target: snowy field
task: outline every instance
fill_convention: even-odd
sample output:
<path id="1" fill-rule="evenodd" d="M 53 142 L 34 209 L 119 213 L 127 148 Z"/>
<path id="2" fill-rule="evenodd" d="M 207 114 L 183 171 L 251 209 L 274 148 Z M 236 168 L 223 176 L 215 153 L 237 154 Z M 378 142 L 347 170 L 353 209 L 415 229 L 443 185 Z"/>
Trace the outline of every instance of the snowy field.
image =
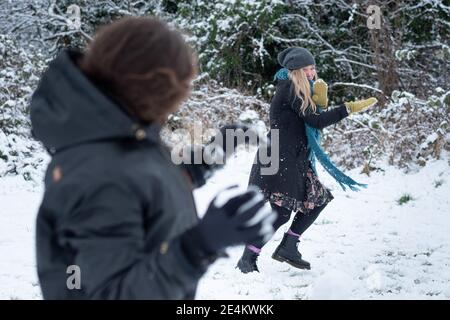
<path id="1" fill-rule="evenodd" d="M 369 184 L 369 188 L 360 192 L 343 192 L 325 172 L 319 170 L 319 177 L 333 192 L 335 198 L 319 217 L 315 224 L 305 233 L 299 247 L 305 259 L 312 263 L 312 271 L 302 271 L 271 259 L 271 255 L 287 226 L 283 226 L 263 250 L 258 262 L 260 273 L 243 275 L 234 267 L 244 247 L 232 248 L 228 250 L 230 258 L 218 260 L 209 270 L 199 285 L 197 299 L 450 299 L 450 201 L 449 193 L 450 171 L 448 159 L 431 162 L 418 172 L 405 175 L 402 171 L 389 168 L 384 172 L 373 172 L 370 177 L 359 174 L 360 169 L 348 172 L 355 180 Z M 36 273 L 34 251 L 34 228 L 36 212 L 42 196 L 42 186 L 23 181 L 21 177 L 0 178 L 0 299 L 41 299 Z M 205 186 L 194 193 L 200 214 L 204 212 L 209 202 L 218 190 L 232 184 L 246 185 L 254 153 L 240 152 L 224 169 L 218 172 Z M 408 193 L 413 199 L 401 205 L 397 200 Z"/>

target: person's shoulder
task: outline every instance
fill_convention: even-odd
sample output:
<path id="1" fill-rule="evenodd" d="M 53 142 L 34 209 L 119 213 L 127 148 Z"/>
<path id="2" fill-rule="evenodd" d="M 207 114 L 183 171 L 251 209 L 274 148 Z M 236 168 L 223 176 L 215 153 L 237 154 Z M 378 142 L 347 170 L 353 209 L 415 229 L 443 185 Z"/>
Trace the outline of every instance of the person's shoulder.
<path id="1" fill-rule="evenodd" d="M 279 79 L 281 80 L 277 80 L 276 89 L 277 91 L 281 91 L 284 93 L 293 89 L 293 82 L 289 79 Z"/>
<path id="2" fill-rule="evenodd" d="M 289 79 L 277 79 L 276 81 L 276 85 L 279 86 L 284 86 L 289 85 L 293 82 Z"/>
<path id="3" fill-rule="evenodd" d="M 283 101 L 287 101 L 291 100 L 292 93 L 293 95 L 294 93 L 294 89 L 292 81 L 289 79 L 285 80 L 277 80 L 277 82 L 275 94 L 272 100 L 272 102 L 277 103 L 279 103 Z"/>
<path id="4" fill-rule="evenodd" d="M 292 81 L 289 79 L 277 79 L 275 84 L 276 94 L 285 93 L 291 86 Z"/>

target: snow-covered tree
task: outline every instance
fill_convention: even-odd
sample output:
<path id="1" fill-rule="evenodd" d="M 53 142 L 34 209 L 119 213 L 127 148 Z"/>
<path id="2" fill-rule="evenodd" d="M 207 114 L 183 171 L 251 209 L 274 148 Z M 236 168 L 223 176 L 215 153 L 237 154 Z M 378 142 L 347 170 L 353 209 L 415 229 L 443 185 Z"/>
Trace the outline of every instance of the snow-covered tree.
<path id="1" fill-rule="evenodd" d="M 36 51 L 33 55 L 27 52 L 17 44 L 17 42 L 5 35 L 0 35 L 0 176 L 7 174 L 22 174 L 25 179 L 30 179 L 34 169 L 38 167 L 43 160 L 33 151 L 41 149 L 39 144 L 30 138 L 30 123 L 28 115 L 30 98 L 32 93 L 36 87 L 40 76 L 45 67 L 46 63 L 45 57 Z"/>
<path id="2" fill-rule="evenodd" d="M 439 156 L 439 150 L 450 149 L 448 135 L 450 52 L 448 38 L 450 7 L 442 0 L 410 0 L 392 1 L 374 0 L 369 3 L 360 1 L 326 0 L 321 1 L 301 0 L 276 1 L 262 0 L 155 0 L 141 1 L 119 0 L 25 0 L 21 1 L 1 1 L 0 6 L 0 45 L 2 70 L 0 74 L 1 134 L 0 173 L 20 171 L 18 154 L 11 137 L 29 137 L 29 125 L 27 105 L 30 93 L 35 89 L 40 72 L 61 48 L 69 46 L 84 47 L 94 35 L 98 27 L 124 16 L 157 16 L 183 31 L 199 56 L 200 71 L 192 96 L 169 121 L 168 129 L 190 128 L 195 117 L 211 127 L 238 119 L 248 112 L 256 112 L 261 116 L 254 122 L 267 121 L 267 103 L 274 92 L 273 75 L 279 67 L 276 61 L 277 52 L 289 46 L 307 47 L 315 56 L 320 77 L 329 83 L 331 105 L 339 105 L 345 100 L 375 95 L 383 102 L 371 111 L 353 118 L 325 131 L 325 143 L 336 160 L 343 166 L 352 167 L 363 164 L 368 168 L 383 157 L 388 157 L 391 163 L 403 167 L 426 162 L 427 158 Z M 335 136 L 344 136 L 353 147 L 345 148 Z"/>

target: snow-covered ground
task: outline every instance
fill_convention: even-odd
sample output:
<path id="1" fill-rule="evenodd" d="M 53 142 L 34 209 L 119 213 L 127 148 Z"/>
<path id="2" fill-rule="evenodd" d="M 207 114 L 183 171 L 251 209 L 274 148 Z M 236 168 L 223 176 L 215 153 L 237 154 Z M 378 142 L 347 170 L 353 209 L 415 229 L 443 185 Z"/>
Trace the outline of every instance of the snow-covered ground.
<path id="1" fill-rule="evenodd" d="M 41 295 L 36 272 L 34 239 L 35 231 L 35 220 L 38 207 L 42 198 L 42 186 L 25 180 L 20 176 L 16 177 L 4 177 L 0 178 L 0 299 L 40 299 Z"/>
<path id="2" fill-rule="evenodd" d="M 385 172 L 373 172 L 370 177 L 359 174 L 358 169 L 348 172 L 356 181 L 369 183 L 368 189 L 358 192 L 343 192 L 325 172 L 319 170 L 320 179 L 332 190 L 335 198 L 319 217 L 315 224 L 305 233 L 299 248 L 305 258 L 312 263 L 312 271 L 302 271 L 271 259 L 271 255 L 287 226 L 281 228 L 263 250 L 258 262 L 261 273 L 243 275 L 234 267 L 244 247 L 232 248 L 228 250 L 230 258 L 217 261 L 209 270 L 199 285 L 197 299 L 450 299 L 450 201 L 449 196 L 450 168 L 447 159 L 427 163 L 426 167 L 415 173 L 405 174 L 401 171 L 387 166 Z M 23 181 L 21 177 L 0 179 L 0 299 L 41 299 L 35 268 L 34 245 L 34 227 L 36 211 L 42 196 L 42 186 Z M 194 193 L 200 214 L 204 212 L 209 202 L 218 190 L 232 184 L 246 185 L 254 154 L 253 152 L 240 152 L 224 169 L 218 172 L 205 186 Z M 407 193 L 414 199 L 400 205 L 397 201 Z"/>
<path id="3" fill-rule="evenodd" d="M 258 262 L 260 273 L 242 274 L 234 267 L 241 254 L 243 247 L 228 249 L 230 258 L 217 261 L 200 283 L 198 295 L 200 299 L 450 299 L 450 200 L 449 194 L 450 168 L 446 159 L 430 163 L 417 173 L 406 175 L 398 170 L 387 168 L 385 172 L 373 173 L 368 177 L 355 170 L 349 173 L 356 181 L 369 183 L 369 188 L 359 192 L 345 192 L 323 171 L 319 171 L 320 178 L 332 191 L 335 198 L 323 212 L 312 227 L 305 232 L 299 248 L 305 259 L 312 263 L 312 271 L 302 271 L 271 259 L 271 255 L 290 224 L 281 227 L 272 240 L 264 247 Z M 240 153 L 225 169 L 218 173 L 202 188 L 195 192 L 199 211 L 203 213 L 209 200 L 223 185 L 246 184 L 253 159 L 253 153 Z M 397 201 L 405 194 L 410 194 L 414 199 L 400 206 Z"/>

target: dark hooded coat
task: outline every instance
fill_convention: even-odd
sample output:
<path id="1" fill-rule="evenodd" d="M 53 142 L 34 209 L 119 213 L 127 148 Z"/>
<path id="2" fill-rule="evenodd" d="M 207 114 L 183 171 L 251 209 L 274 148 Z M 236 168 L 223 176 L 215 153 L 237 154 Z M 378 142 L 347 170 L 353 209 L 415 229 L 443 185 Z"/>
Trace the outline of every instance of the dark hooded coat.
<path id="1" fill-rule="evenodd" d="M 191 263 L 182 249 L 180 234 L 197 223 L 198 219 L 192 193 L 180 169 L 171 162 L 169 152 L 159 139 L 160 125 L 142 125 L 100 90 L 81 72 L 76 63 L 79 54 L 65 50 L 49 66 L 32 98 L 31 109 L 32 126 L 35 137 L 42 142 L 52 155 L 45 178 L 45 192 L 37 217 L 36 237 L 38 275 L 44 299 L 185 299 L 194 297 L 198 281 L 205 270 Z M 81 288 L 72 287 L 76 284 L 74 266 L 79 270 Z"/>
<path id="2" fill-rule="evenodd" d="M 318 114 L 310 112 L 305 115 L 299 111 L 301 100 L 295 95 L 294 86 L 291 80 L 277 80 L 276 92 L 271 102 L 269 118 L 270 120 L 270 130 L 267 136 L 271 138 L 272 143 L 278 143 L 279 151 L 279 169 L 276 174 L 270 175 L 264 175 L 260 172 L 262 167 L 270 167 L 274 163 L 264 164 L 261 160 L 258 153 L 256 154 L 255 163 L 252 167 L 249 179 L 249 184 L 258 186 L 263 192 L 267 196 L 273 193 L 280 193 L 289 198 L 298 201 L 304 201 L 306 194 L 306 173 L 310 164 L 308 159 L 309 155 L 305 124 L 318 129 L 322 129 L 339 121 L 349 115 L 348 114 L 345 106 L 338 107 Z M 279 142 L 272 138 L 272 131 L 277 129 L 279 133 Z M 273 147 L 268 150 L 274 152 Z"/>

